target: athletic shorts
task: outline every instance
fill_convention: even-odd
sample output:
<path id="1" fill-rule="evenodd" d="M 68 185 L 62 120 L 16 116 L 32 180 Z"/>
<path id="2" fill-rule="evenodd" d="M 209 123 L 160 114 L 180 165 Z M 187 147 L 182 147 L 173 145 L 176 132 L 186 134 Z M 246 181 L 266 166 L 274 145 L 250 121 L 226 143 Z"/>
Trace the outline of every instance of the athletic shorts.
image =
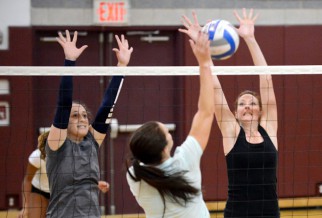
<path id="1" fill-rule="evenodd" d="M 31 191 L 32 193 L 36 193 L 41 195 L 47 199 L 49 200 L 50 198 L 50 193 L 45 192 L 37 188 L 32 185 L 32 190 Z"/>

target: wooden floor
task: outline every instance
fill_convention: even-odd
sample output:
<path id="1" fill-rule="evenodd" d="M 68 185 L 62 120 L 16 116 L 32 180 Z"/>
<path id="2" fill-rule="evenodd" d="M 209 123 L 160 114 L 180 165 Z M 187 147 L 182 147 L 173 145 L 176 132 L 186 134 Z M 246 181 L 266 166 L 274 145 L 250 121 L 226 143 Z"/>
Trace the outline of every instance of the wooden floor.
<path id="1" fill-rule="evenodd" d="M 322 218 L 322 209 L 309 209 L 307 210 L 281 210 L 281 218 Z M 223 218 L 223 213 L 211 213 L 211 218 Z"/>
<path id="2" fill-rule="evenodd" d="M 288 210 L 281 210 L 281 218 L 322 218 L 322 208 L 316 208 L 318 209 L 314 209 Z M 121 215 L 114 215 L 102 216 L 102 218 L 144 218 L 146 217 L 142 214 L 125 214 Z M 17 218 L 18 212 L 19 211 L 0 211 L 0 218 Z M 223 218 L 223 213 L 211 213 L 211 218 Z"/>

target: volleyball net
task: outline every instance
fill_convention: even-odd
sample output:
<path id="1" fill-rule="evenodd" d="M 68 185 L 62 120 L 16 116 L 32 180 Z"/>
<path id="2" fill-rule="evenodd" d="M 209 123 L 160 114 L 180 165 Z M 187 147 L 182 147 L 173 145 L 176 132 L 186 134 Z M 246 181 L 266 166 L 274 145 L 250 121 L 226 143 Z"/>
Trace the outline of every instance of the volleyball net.
<path id="1" fill-rule="evenodd" d="M 114 75 L 137 76 L 180 76 L 199 75 L 199 68 L 194 66 L 170 67 L 165 66 L 151 67 L 125 67 L 127 68 L 119 67 L 74 67 L 70 68 L 66 67 L 18 67 L 0 67 L 0 76 L 47 76 L 66 75 L 89 76 L 107 76 Z M 300 66 L 216 66 L 212 67 L 212 72 L 217 75 L 258 75 L 262 74 L 281 75 L 309 75 L 322 74 L 322 65 L 302 65 Z"/>
<path id="2" fill-rule="evenodd" d="M 83 100 L 95 116 L 105 89 L 112 75 L 125 75 L 125 80 L 114 111 L 110 133 L 100 150 L 101 179 L 110 183 L 112 189 L 106 194 L 101 194 L 100 204 L 104 213 L 111 214 L 143 213 L 130 191 L 126 181 L 124 166 L 124 162 L 128 154 L 127 144 L 131 133 L 142 124 L 151 120 L 156 120 L 167 124 L 174 139 L 175 145 L 180 145 L 188 134 L 193 116 L 197 109 L 197 102 L 199 91 L 199 67 L 0 67 L 0 125 L 2 142 L 0 155 L 1 162 L 0 166 L 1 182 L 5 188 L 1 190 L 2 205 L 3 209 L 19 208 L 22 202 L 21 185 L 29 154 L 36 148 L 36 141 L 40 127 L 50 127 L 55 109 L 60 75 L 74 75 L 74 98 Z M 282 217 L 322 217 L 321 210 L 311 213 L 311 209 L 322 207 L 322 66 L 248 66 L 228 67 L 218 66 L 212 67 L 212 73 L 218 75 L 229 106 L 233 110 L 233 104 L 238 94 L 246 89 L 259 92 L 259 82 L 258 75 L 272 74 L 278 109 L 278 141 L 279 145 L 278 158 L 277 183 L 279 199 L 286 199 L 284 208 L 300 208 L 304 215 L 288 212 L 282 213 Z M 210 140 L 202 158 L 201 167 L 203 182 L 204 200 L 210 203 L 212 213 L 222 212 L 223 206 L 214 202 L 223 202 L 227 199 L 228 183 L 226 163 L 222 145 L 222 137 L 215 120 Z M 6 200 L 11 197 L 16 201 L 12 207 Z"/>

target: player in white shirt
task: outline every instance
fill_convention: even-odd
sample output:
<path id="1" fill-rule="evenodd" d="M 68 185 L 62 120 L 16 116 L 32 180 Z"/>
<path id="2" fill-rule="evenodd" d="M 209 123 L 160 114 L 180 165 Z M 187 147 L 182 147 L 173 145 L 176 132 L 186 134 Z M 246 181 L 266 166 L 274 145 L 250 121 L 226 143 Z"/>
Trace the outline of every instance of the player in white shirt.
<path id="1" fill-rule="evenodd" d="M 127 163 L 128 167 L 127 180 L 131 191 L 135 197 L 138 203 L 143 208 L 147 218 L 197 218 L 209 218 L 210 215 L 203 198 L 201 187 L 201 181 L 200 160 L 208 141 L 214 116 L 214 94 L 211 69 L 212 63 L 209 47 L 210 46 L 208 38 L 204 33 L 199 32 L 195 41 L 190 40 L 190 44 L 193 52 L 199 64 L 200 78 L 200 87 L 198 105 L 198 111 L 194 116 L 189 134 L 184 143 L 176 148 L 173 157 L 170 153 L 173 146 L 172 136 L 166 126 L 160 122 L 152 121 L 146 123 L 133 133 L 129 144 L 132 156 Z M 193 25 L 190 23 L 185 23 L 185 25 Z"/>
<path id="2" fill-rule="evenodd" d="M 45 154 L 43 149 L 46 143 L 47 138 L 49 132 L 45 132 L 38 137 L 38 148 L 32 152 L 28 159 L 28 163 L 25 175 L 22 186 L 23 207 L 19 215 L 19 218 L 28 217 L 46 217 L 46 212 L 48 201 L 50 197 L 48 180 L 46 172 Z"/>

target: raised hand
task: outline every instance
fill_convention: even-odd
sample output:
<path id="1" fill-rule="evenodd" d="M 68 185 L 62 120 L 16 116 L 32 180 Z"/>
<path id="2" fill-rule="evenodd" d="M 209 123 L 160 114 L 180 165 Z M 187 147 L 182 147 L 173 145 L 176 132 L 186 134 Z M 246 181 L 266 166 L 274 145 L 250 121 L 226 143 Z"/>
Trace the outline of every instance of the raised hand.
<path id="1" fill-rule="evenodd" d="M 68 30 L 66 30 L 66 37 L 63 36 L 61 32 L 58 33 L 59 37 L 56 37 L 57 42 L 61 45 L 64 51 L 65 57 L 65 59 L 73 61 L 77 61 L 76 60 L 88 46 L 87 45 L 83 45 L 81 48 L 77 48 L 76 46 L 77 38 L 77 31 L 74 32 L 74 35 L 72 41 L 70 35 L 70 34 Z"/>
<path id="2" fill-rule="evenodd" d="M 179 31 L 186 34 L 187 35 L 195 42 L 196 42 L 198 38 L 198 34 L 202 29 L 200 25 L 199 24 L 196 13 L 193 10 L 192 14 L 194 22 L 193 24 L 188 17 L 184 15 L 182 17 L 181 21 L 184 26 L 186 29 L 179 28 Z"/>
<path id="3" fill-rule="evenodd" d="M 200 31 L 199 30 L 197 38 L 195 42 L 191 39 L 189 41 L 193 52 L 199 64 L 199 66 L 210 66 L 209 62 L 210 63 L 212 63 L 210 49 L 210 41 L 208 40 L 208 36 L 207 34 Z"/>
<path id="4" fill-rule="evenodd" d="M 130 60 L 131 55 L 133 51 L 133 49 L 131 46 L 129 49 L 129 45 L 128 40 L 127 41 L 122 33 L 121 38 L 121 40 L 118 35 L 115 35 L 116 41 L 117 39 L 118 48 L 113 48 L 113 50 L 116 54 L 118 61 L 118 66 L 127 66 Z"/>
<path id="5" fill-rule="evenodd" d="M 250 38 L 254 37 L 254 35 L 255 27 L 254 29 L 255 22 L 258 16 L 258 14 L 257 13 L 254 17 L 253 10 L 254 9 L 250 9 L 249 13 L 247 14 L 245 7 L 244 9 L 243 7 L 242 16 L 241 18 L 235 9 L 234 12 L 234 14 L 237 19 L 239 23 L 239 27 L 240 28 L 236 29 L 240 37 L 244 38 Z"/>

